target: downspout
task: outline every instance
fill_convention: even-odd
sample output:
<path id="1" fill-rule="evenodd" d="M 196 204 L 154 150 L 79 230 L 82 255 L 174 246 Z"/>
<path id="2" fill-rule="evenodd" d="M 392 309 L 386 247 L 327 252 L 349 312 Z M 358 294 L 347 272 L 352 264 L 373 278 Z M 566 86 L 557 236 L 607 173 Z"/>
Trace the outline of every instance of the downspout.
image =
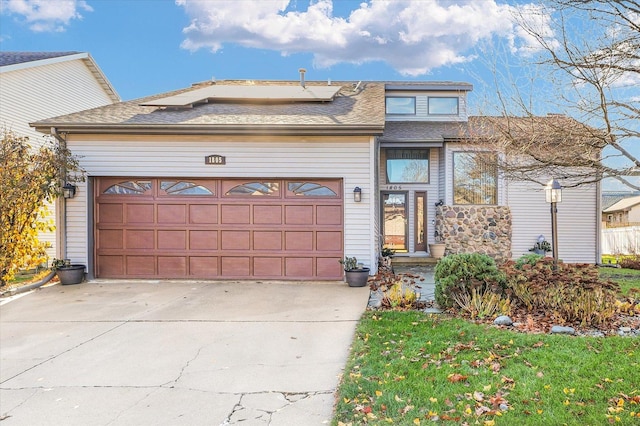
<path id="1" fill-rule="evenodd" d="M 596 218 L 596 235 L 595 254 L 596 258 L 595 261 L 596 265 L 600 265 L 602 262 L 602 184 L 600 179 L 596 183 L 596 212 L 595 210 Z"/>
<path id="2" fill-rule="evenodd" d="M 56 240 L 58 243 L 56 246 L 56 257 L 59 259 L 65 259 L 67 250 L 66 225 L 67 214 L 66 205 L 66 199 L 63 197 L 58 197 L 56 201 L 57 212 L 56 217 L 57 226 L 56 229 Z M 66 149 L 66 140 L 59 133 L 55 127 L 51 127 L 50 133 L 60 144 L 63 149 Z M 67 170 L 63 167 L 60 171 L 60 179 L 66 181 L 66 176 Z"/>

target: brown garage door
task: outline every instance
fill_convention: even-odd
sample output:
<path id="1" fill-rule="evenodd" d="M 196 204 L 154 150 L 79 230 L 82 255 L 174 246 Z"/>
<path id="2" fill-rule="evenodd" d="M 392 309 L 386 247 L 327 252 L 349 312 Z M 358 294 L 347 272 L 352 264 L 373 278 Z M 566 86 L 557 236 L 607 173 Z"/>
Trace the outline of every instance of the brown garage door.
<path id="1" fill-rule="evenodd" d="M 338 261 L 343 255 L 343 202 L 341 180 L 276 179 L 210 180 L 183 178 L 96 178 L 95 243 L 96 276 L 102 278 L 193 278 L 327 279 L 340 279 L 343 271 Z"/>

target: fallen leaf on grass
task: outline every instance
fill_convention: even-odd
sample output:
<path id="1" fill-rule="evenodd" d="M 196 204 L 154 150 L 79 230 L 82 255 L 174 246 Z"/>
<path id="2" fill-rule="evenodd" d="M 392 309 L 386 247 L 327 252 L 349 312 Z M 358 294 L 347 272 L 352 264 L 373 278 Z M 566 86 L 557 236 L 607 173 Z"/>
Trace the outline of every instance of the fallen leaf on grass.
<path id="1" fill-rule="evenodd" d="M 454 383 L 466 380 L 469 377 L 458 373 L 453 373 L 448 375 L 447 380 L 453 383 Z"/>

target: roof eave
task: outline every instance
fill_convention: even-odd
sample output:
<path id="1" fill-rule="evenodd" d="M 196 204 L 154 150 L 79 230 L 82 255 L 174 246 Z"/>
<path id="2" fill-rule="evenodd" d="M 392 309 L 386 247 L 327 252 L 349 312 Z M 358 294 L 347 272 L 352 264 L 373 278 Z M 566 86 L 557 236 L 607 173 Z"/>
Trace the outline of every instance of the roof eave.
<path id="1" fill-rule="evenodd" d="M 339 135 L 362 136 L 378 136 L 383 134 L 384 125 L 359 125 L 329 126 L 289 126 L 267 125 L 248 125 L 244 126 L 232 125 L 227 126 L 177 125 L 168 126 L 164 125 L 141 125 L 67 124 L 38 122 L 29 124 L 41 133 L 50 134 L 53 127 L 60 133 L 93 134 L 138 134 L 161 135 L 260 135 L 268 134 L 273 135 Z"/>

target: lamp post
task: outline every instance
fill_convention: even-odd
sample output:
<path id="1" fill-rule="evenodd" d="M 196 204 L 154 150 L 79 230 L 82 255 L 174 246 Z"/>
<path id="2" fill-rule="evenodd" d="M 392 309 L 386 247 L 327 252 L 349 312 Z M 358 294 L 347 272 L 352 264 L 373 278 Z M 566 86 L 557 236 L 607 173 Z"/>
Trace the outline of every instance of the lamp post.
<path id="1" fill-rule="evenodd" d="M 550 203 L 551 216 L 552 234 L 553 271 L 557 270 L 558 260 L 558 251 L 557 218 L 557 203 L 562 202 L 562 187 L 556 179 L 551 179 L 548 183 L 545 188 L 546 203 Z"/>

